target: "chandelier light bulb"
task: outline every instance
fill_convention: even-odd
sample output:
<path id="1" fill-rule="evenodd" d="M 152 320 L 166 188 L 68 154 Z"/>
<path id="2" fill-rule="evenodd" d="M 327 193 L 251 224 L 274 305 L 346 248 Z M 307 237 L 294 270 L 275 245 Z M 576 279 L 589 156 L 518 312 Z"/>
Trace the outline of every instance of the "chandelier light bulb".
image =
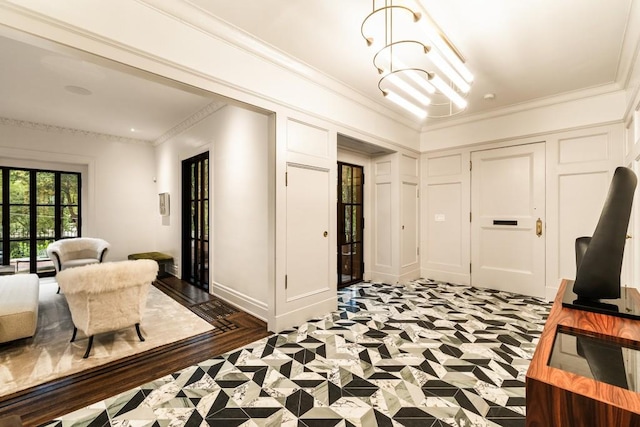
<path id="1" fill-rule="evenodd" d="M 409 96 L 421 104 L 425 106 L 429 105 L 431 102 L 431 100 L 402 79 L 397 73 L 395 73 L 386 76 L 385 80 L 396 87 Z"/>
<path id="2" fill-rule="evenodd" d="M 430 80 L 433 85 L 459 108 L 462 109 L 466 108 L 468 102 L 463 98 L 454 90 L 440 77 L 436 75 Z"/>
<path id="3" fill-rule="evenodd" d="M 384 96 L 389 100 L 413 114 L 420 119 L 425 119 L 427 116 L 427 112 L 416 105 L 408 101 L 391 90 L 386 90 L 388 91 L 383 92 Z"/>
<path id="4" fill-rule="evenodd" d="M 432 50 L 428 54 L 430 58 L 433 63 L 450 80 L 464 93 L 468 93 L 470 89 L 470 85 L 436 52 Z"/>

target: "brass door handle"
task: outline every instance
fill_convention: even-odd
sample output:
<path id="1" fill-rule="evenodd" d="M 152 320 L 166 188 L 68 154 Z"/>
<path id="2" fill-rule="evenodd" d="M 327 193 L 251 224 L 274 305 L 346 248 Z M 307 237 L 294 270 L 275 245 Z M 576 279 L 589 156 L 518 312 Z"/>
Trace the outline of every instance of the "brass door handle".
<path id="1" fill-rule="evenodd" d="M 632 237 L 632 235 L 628 234 L 626 234 L 626 239 L 631 239 Z"/>
<path id="2" fill-rule="evenodd" d="M 323 236 L 326 237 L 328 236 L 328 232 L 326 231 L 324 231 Z"/>
<path id="3" fill-rule="evenodd" d="M 539 217 L 536 222 L 536 235 L 539 237 L 543 236 L 542 235 L 542 221 Z"/>

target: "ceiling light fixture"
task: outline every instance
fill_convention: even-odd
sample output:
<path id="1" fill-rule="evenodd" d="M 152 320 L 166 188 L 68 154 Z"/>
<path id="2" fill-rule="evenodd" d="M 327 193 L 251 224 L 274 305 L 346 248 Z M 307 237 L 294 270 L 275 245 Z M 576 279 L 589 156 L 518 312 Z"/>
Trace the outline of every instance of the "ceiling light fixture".
<path id="1" fill-rule="evenodd" d="M 417 0 L 372 0 L 373 11 L 363 19 L 360 31 L 368 46 L 373 46 L 377 50 L 373 57 L 373 65 L 381 76 L 378 86 L 384 96 L 419 117 L 448 117 L 464 111 L 468 104 L 465 97 L 470 90 L 473 76 L 464 63 L 464 59 L 460 53 L 427 13 Z"/>

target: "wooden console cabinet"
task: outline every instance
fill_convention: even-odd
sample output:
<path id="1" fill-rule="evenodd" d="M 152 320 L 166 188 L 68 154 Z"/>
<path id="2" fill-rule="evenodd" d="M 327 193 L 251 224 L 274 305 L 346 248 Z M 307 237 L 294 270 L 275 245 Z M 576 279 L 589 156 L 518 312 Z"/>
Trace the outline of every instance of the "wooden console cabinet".
<path id="1" fill-rule="evenodd" d="M 572 331 L 617 341 L 626 346 L 637 348 L 640 343 L 640 321 L 631 319 L 563 307 L 562 298 L 566 287 L 574 285 L 572 281 L 563 279 L 526 375 L 526 427 L 611 426 L 640 426 L 640 393 L 632 391 L 549 366 L 550 357 L 556 336 L 558 330 Z M 640 305 L 640 293 L 635 289 L 628 288 L 633 300 Z"/>

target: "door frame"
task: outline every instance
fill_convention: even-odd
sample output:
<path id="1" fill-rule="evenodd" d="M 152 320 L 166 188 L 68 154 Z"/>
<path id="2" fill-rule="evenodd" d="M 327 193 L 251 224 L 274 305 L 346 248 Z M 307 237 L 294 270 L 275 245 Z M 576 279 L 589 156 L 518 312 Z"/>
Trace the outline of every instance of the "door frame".
<path id="1" fill-rule="evenodd" d="M 477 265 L 473 265 L 474 257 L 474 224 L 477 224 L 478 218 L 474 211 L 474 192 L 473 171 L 477 170 L 473 164 L 474 153 L 491 151 L 495 152 L 499 151 L 510 150 L 528 146 L 540 144 L 542 148 L 541 160 L 544 162 L 541 181 L 542 189 L 542 194 L 541 198 L 543 206 L 536 215 L 540 217 L 542 221 L 542 240 L 541 249 L 542 253 L 540 261 L 542 265 L 533 267 L 541 270 L 540 276 L 541 280 L 540 289 L 540 293 L 534 296 L 545 297 L 546 291 L 547 235 L 547 214 L 546 210 L 547 200 L 547 181 L 546 164 L 548 160 L 546 155 L 547 143 L 545 140 L 535 140 L 530 142 L 519 144 L 513 144 L 501 146 L 489 146 L 469 151 L 470 168 L 469 169 L 469 210 L 470 214 L 469 229 L 469 241 L 470 239 L 469 252 L 470 270 L 469 283 L 473 286 L 479 286 L 474 281 L 474 271 L 477 271 Z"/>

